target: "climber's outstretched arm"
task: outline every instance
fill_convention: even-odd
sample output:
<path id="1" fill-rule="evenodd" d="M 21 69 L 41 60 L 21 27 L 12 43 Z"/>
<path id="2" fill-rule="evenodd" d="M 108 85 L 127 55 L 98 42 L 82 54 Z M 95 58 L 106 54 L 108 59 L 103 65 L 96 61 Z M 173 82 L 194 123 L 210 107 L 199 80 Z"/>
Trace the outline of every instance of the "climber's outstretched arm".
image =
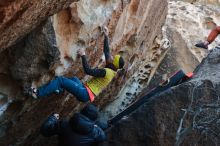
<path id="1" fill-rule="evenodd" d="M 106 62 L 107 64 L 107 62 L 111 56 L 109 47 L 109 43 L 108 36 L 106 35 L 104 35 L 104 48 L 103 49 L 105 57 Z"/>
<path id="2" fill-rule="evenodd" d="M 109 45 L 108 31 L 107 27 L 104 27 L 103 34 L 104 32 L 104 46 L 103 50 L 104 52 L 106 63 L 107 64 L 114 62 L 113 61 L 112 56 L 110 52 Z"/>
<path id="3" fill-rule="evenodd" d="M 82 59 L 83 68 L 85 73 L 92 76 L 97 77 L 105 77 L 106 73 L 105 69 L 91 68 L 88 63 L 85 55 L 85 51 L 82 49 L 81 48 L 78 52 L 79 56 L 80 55 Z"/>

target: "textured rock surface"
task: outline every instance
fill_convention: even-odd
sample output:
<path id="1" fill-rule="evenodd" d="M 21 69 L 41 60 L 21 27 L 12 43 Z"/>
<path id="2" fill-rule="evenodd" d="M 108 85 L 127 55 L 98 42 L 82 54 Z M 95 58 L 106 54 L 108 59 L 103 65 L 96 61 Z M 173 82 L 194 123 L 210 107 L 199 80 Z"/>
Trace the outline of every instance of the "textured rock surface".
<path id="1" fill-rule="evenodd" d="M 9 52 L 9 56 L 10 60 L 12 63 L 9 68 L 12 76 L 15 79 L 22 82 L 23 86 L 30 86 L 33 80 L 33 79 L 37 79 L 42 75 L 46 76 L 50 76 L 49 72 L 54 75 L 53 71 L 54 65 L 59 63 L 59 59 L 60 53 L 57 47 L 56 46 L 55 33 L 52 24 L 50 20 L 46 22 L 42 23 L 42 25 L 35 29 L 32 33 L 28 35 L 21 41 L 7 50 L 5 50 Z"/>
<path id="2" fill-rule="evenodd" d="M 187 43 L 183 40 L 181 35 L 177 32 L 174 30 L 169 30 L 171 29 L 167 30 L 167 34 L 169 34 L 170 38 L 168 39 L 172 42 L 172 46 L 171 48 L 168 52 L 158 68 L 155 73 L 152 79 L 147 87 L 145 85 L 145 89 L 143 90 L 147 91 L 157 86 L 158 86 L 159 83 L 165 80 L 169 77 L 173 75 L 176 71 L 181 70 L 182 70 L 186 73 L 193 72 L 196 67 L 199 63 L 199 62 L 196 57 L 197 56 L 194 56 L 187 46 Z"/>
<path id="3" fill-rule="evenodd" d="M 181 1 L 188 2 L 192 4 L 197 3 L 205 5 L 219 5 L 220 3 L 220 1 L 218 0 L 171 0 L 174 1 Z"/>
<path id="4" fill-rule="evenodd" d="M 84 0 L 77 3 L 73 3 L 69 8 L 62 11 L 51 18 L 52 20 L 60 55 L 57 56 L 56 49 L 53 51 L 53 42 L 50 38 L 51 35 L 47 35 L 50 27 L 46 26 L 39 27 L 20 42 L 27 49 L 16 55 L 11 57 L 15 60 L 6 58 L 2 60 L 9 64 L 1 69 L 8 77 L 12 73 L 16 79 L 22 80 L 19 86 L 23 86 L 27 83 L 31 83 L 36 85 L 40 85 L 56 75 L 77 76 L 85 81 L 89 78 L 83 74 L 81 60 L 76 57 L 76 52 L 80 45 L 85 46 L 90 65 L 95 67 L 102 66 L 104 61 L 102 52 L 103 42 L 103 37 L 100 30 L 100 26 L 107 25 L 110 31 L 110 45 L 113 54 L 120 53 L 125 59 L 130 61 L 125 63 L 130 69 L 126 76 L 117 78 L 114 80 L 104 93 L 97 97 L 95 103 L 102 107 L 115 98 L 117 98 L 118 93 L 125 83 L 133 74 L 145 60 L 150 59 L 151 55 L 157 53 L 158 44 L 154 43 L 156 36 L 159 41 L 162 37 L 161 32 L 161 28 L 165 20 L 167 12 L 167 1 L 153 0 L 111 1 L 95 0 L 91 2 Z M 2 132 L 0 140 L 2 145 L 56 145 L 56 138 L 46 139 L 39 135 L 39 127 L 43 120 L 52 112 L 59 112 L 63 117 L 68 116 L 82 108 L 83 104 L 78 102 L 72 95 L 65 93 L 62 95 L 49 97 L 41 100 L 35 101 L 22 95 L 9 105 L 0 122 L 3 125 L 1 129 Z M 1 54 L 11 55 L 13 48 L 19 49 L 19 42 L 16 45 Z M 37 55 L 33 59 L 27 62 L 28 55 Z M 49 49 L 37 51 L 42 45 Z M 48 59 L 52 60 L 52 64 L 48 64 Z M 13 63 L 13 67 L 9 68 L 10 63 Z M 48 53 L 51 58 L 45 57 Z M 34 42 L 33 38 L 40 41 Z M 40 72 L 35 72 L 37 67 Z M 153 66 L 157 66 L 156 61 Z M 147 53 L 148 49 L 151 53 Z M 21 64 L 22 68 L 18 68 Z M 159 53 L 159 56 L 164 53 Z M 156 49 L 154 45 L 157 45 Z M 3 93 L 7 95 L 8 93 Z"/>
<path id="5" fill-rule="evenodd" d="M 16 41 L 21 39 L 37 26 L 39 24 L 49 16 L 68 6 L 73 2 L 77 0 L 35 0 L 37 1 L 29 0 L 2 0 L 0 3 L 0 39 L 1 37 L 0 44 L 0 51 L 1 51 L 13 44 Z"/>
<path id="6" fill-rule="evenodd" d="M 182 69 L 186 72 L 191 72 L 208 53 L 203 50 L 193 47 L 196 41 L 205 38 L 211 28 L 218 24 L 219 9 L 211 5 L 207 6 L 201 5 L 199 0 L 193 5 L 188 2 L 174 1 L 170 1 L 167 8 L 167 0 L 95 0 L 91 1 L 87 0 L 80 0 L 79 2 L 73 3 L 66 9 L 61 11 L 55 15 L 46 20 L 48 16 L 70 3 L 70 1 L 46 1 L 34 1 L 29 6 L 29 1 L 8 1 L 7 5 L 0 2 L 0 6 L 7 15 L 0 25 L 0 30 L 2 38 L 0 41 L 0 51 L 5 49 L 6 45 L 11 47 L 0 53 L 0 145 L 57 145 L 56 137 L 47 139 L 40 136 L 39 131 L 40 124 L 47 116 L 53 112 L 58 112 L 64 117 L 68 117 L 74 112 L 82 108 L 83 104 L 78 102 L 73 96 L 67 93 L 57 96 L 54 95 L 50 97 L 36 101 L 26 97 L 21 94 L 22 87 L 32 84 L 39 86 L 58 75 L 72 76 L 76 76 L 85 81 L 90 78 L 83 73 L 81 61 L 76 54 L 77 50 L 81 47 L 85 47 L 90 65 L 94 67 L 101 67 L 104 63 L 104 58 L 102 50 L 103 46 L 103 36 L 101 32 L 101 26 L 106 25 L 110 31 L 110 47 L 113 54 L 119 53 L 125 58 L 128 71 L 125 75 L 116 77 L 112 82 L 100 96 L 96 98 L 95 103 L 102 108 L 102 117 L 107 118 L 116 114 L 138 98 L 142 90 L 147 91 L 151 88 L 156 86 L 162 80 L 169 76 L 178 69 Z M 185 97 L 187 91 L 192 87 L 196 86 L 196 76 L 192 83 L 179 86 L 165 94 L 154 99 L 141 109 L 129 119 L 130 122 L 121 123 L 115 127 L 109 135 L 112 141 L 111 145 L 163 145 L 172 145 L 175 143 L 176 133 L 182 114 L 180 110 L 187 107 L 192 97 Z M 209 82 L 201 82 L 201 88 L 205 87 L 203 91 L 197 96 L 203 95 L 213 97 L 211 91 L 207 90 L 207 95 L 204 90 L 213 87 Z M 188 145 L 187 138 L 182 141 L 182 137 L 180 134 L 178 142 Z M 134 118 L 140 121 L 134 121 L 139 124 L 128 128 L 127 124 L 133 123 Z M 188 126 L 191 120 L 190 115 L 185 122 L 184 126 Z M 214 59 L 211 59 L 212 64 L 219 61 L 214 54 Z M 21 40 L 14 45 L 10 46 L 19 38 Z M 210 48 L 219 43 L 217 39 Z M 210 4 L 218 1 L 204 1 Z M 202 72 L 211 73 L 207 69 Z M 16 9 L 13 13 L 9 9 Z M 208 141 L 204 141 L 211 145 L 213 144 Z M 6 29 L 1 29 L 8 24 Z M 194 129 L 191 134 L 198 136 L 194 133 Z M 213 78 L 217 76 L 215 71 Z M 203 100 L 203 96 L 197 99 Z M 214 111 L 212 115 L 218 115 Z M 33 28 L 40 24 L 36 29 Z M 164 110 L 168 112 L 165 115 Z M 57 4 L 56 8 L 53 4 Z M 57 44 L 57 48 L 53 46 Z M 166 40 L 169 39 L 170 43 Z"/>
<path id="7" fill-rule="evenodd" d="M 220 145 L 219 134 L 220 130 L 219 125 L 220 116 L 218 111 L 220 110 L 219 101 L 220 88 L 219 81 L 220 77 L 216 70 L 216 69 L 220 69 L 220 63 L 219 59 L 220 51 L 216 49 L 211 53 L 208 56 L 196 70 L 195 72 L 195 76 L 188 82 L 173 88 L 163 93 L 152 98 L 146 103 L 130 115 L 127 119 L 123 119 L 112 128 L 108 133 L 109 141 L 102 145 L 132 146 L 137 145 L 141 146 L 148 145 L 172 145 L 176 144 L 185 145 Z"/>
<path id="8" fill-rule="evenodd" d="M 171 49 L 169 50 L 158 68 L 149 83 L 144 86 L 139 87 L 138 90 L 143 90 L 147 92 L 151 89 L 159 84 L 163 80 L 175 72 L 180 69 L 184 70 L 187 73 L 193 71 L 199 63 L 207 54 L 204 50 L 194 47 L 194 44 L 199 40 L 204 40 L 210 31 L 214 26 L 219 25 L 219 21 L 217 18 L 219 14 L 218 7 L 210 5 L 208 7 L 204 6 L 199 2 L 194 5 L 184 2 L 180 2 L 170 1 L 168 7 L 169 7 L 167 19 L 163 29 L 165 30 L 164 36 L 169 39 L 172 45 Z M 146 111 L 143 107 L 141 112 L 140 110 L 138 115 L 132 117 L 137 120 L 128 123 L 123 126 L 124 122 L 125 121 L 121 122 L 120 127 L 116 126 L 110 135 L 110 140 L 109 145 L 146 145 L 146 143 L 149 145 L 174 145 L 176 136 L 177 124 L 173 131 L 168 132 L 160 137 L 160 131 L 164 130 L 164 127 L 160 128 L 157 133 L 154 133 L 157 128 L 150 124 L 157 122 L 150 117 L 153 115 L 157 118 L 159 117 L 158 113 L 163 113 L 163 109 L 157 113 L 151 112 L 153 104 L 148 110 L 149 114 L 143 111 Z M 113 116 L 119 112 L 127 106 L 126 104 L 132 102 L 133 100 L 129 101 L 128 102 L 127 99 L 117 100 L 109 105 L 104 109 L 102 114 L 105 116 Z M 172 118 L 173 115 L 169 112 L 158 120 L 162 125 L 167 123 L 170 119 L 163 121 L 163 118 Z M 138 84 L 133 80 L 125 89 L 132 91 Z M 210 141 L 208 140 L 203 143 L 199 138 L 200 144 L 208 145 L 212 145 Z M 217 38 L 216 40 L 209 49 L 210 49 L 219 44 L 219 39 Z M 167 141 L 164 137 L 164 135 L 169 135 L 170 132 L 173 137 L 171 140 L 167 137 Z M 174 123 L 178 124 L 179 120 L 170 120 Z M 139 125 L 145 125 L 147 126 L 136 127 L 135 122 Z M 172 104 L 178 107 L 179 103 L 173 102 Z M 182 97 L 181 94 L 185 95 L 186 91 L 177 95 Z M 131 95 L 132 98 L 128 98 L 128 100 L 133 99 L 135 95 Z M 155 137 L 151 138 L 152 130 Z M 148 126 L 146 125 L 146 120 L 150 122 Z M 185 86 L 179 88 L 179 90 L 184 89 Z M 148 133 L 143 133 L 143 131 L 151 131 Z M 167 98 L 174 95 L 168 94 Z M 162 100 L 160 101 L 166 103 L 167 100 Z M 142 77 L 137 76 L 136 78 L 137 80 Z M 130 128 L 129 125 L 134 125 L 134 127 Z M 215 117 L 219 115 L 214 112 Z M 123 91 L 119 96 L 124 95 Z M 146 119 L 141 119 L 147 115 Z M 197 143 L 190 139 L 192 143 Z M 189 145 L 186 139 L 186 144 L 184 145 Z M 177 101 L 181 100 L 183 99 L 178 98 Z M 149 139 L 145 139 L 146 137 L 150 137 Z M 211 1 L 207 3 L 212 4 Z M 191 86 L 187 87 L 188 85 L 185 87 L 190 88 Z M 148 105 L 145 107 L 148 109 Z M 154 108 L 157 108 L 156 104 Z M 175 111 L 173 108 L 171 111 Z M 184 105 L 183 101 L 181 104 Z M 158 141 L 162 143 L 158 143 Z M 156 140 L 153 142 L 151 141 Z"/>
<path id="9" fill-rule="evenodd" d="M 218 19 L 220 12 L 218 7 L 214 5 L 209 5 L 207 6 L 199 4 L 193 4 L 195 5 L 186 2 L 178 1 L 170 1 L 169 4 L 169 9 L 167 18 L 165 26 L 169 29 L 177 31 L 181 36 L 184 41 L 186 42 L 187 46 L 194 56 L 200 61 L 206 56 L 206 52 L 203 50 L 195 47 L 194 44 L 200 40 L 205 40 L 210 31 L 217 25 L 219 25 L 220 23 L 219 19 Z M 211 44 L 209 49 L 214 48 L 215 46 L 219 44 L 219 38 L 218 38 Z"/>
<path id="10" fill-rule="evenodd" d="M 149 52 L 152 52 L 151 57 L 146 59 L 142 60 L 142 63 L 138 69 L 133 74 L 128 80 L 125 85 L 120 91 L 115 100 L 108 105 L 102 110 L 100 118 L 103 119 L 107 119 L 114 116 L 118 113 L 124 109 L 131 103 L 136 100 L 137 97 L 145 87 L 147 87 L 152 78 L 161 62 L 167 54 L 168 51 L 169 53 L 170 46 L 169 42 L 163 40 L 155 43 L 153 48 L 149 49 Z M 133 60 L 133 64 L 131 66 L 136 65 L 135 61 L 137 60 Z M 136 58 L 131 58 L 134 59 Z"/>
<path id="11" fill-rule="evenodd" d="M 177 1 L 170 1 L 168 4 L 168 14 L 163 29 L 163 38 L 166 38 L 170 40 L 171 48 L 167 53 L 162 51 L 161 50 L 161 46 L 155 48 L 156 53 L 150 53 L 151 51 L 149 49 L 150 58 L 145 58 L 147 59 L 141 63 L 143 64 L 137 71 L 133 73 L 133 75 L 118 95 L 118 100 L 115 100 L 112 104 L 107 106 L 103 111 L 103 116 L 113 116 L 125 108 L 127 105 L 135 100 L 139 92 L 144 89 L 148 91 L 156 86 L 163 80 L 164 80 L 175 72 L 180 69 L 187 73 L 192 72 L 202 59 L 206 56 L 208 51 L 195 47 L 194 44 L 200 40 L 204 40 L 212 28 L 219 24 L 219 18 L 218 20 L 219 11 L 218 7 L 212 5 L 206 6 L 200 4 L 199 2 L 193 5 L 187 2 Z M 219 37 L 211 44 L 209 49 L 219 44 Z M 157 70 L 157 65 L 161 62 L 159 58 L 163 59 L 161 66 Z M 164 55 L 157 55 L 163 52 Z"/>

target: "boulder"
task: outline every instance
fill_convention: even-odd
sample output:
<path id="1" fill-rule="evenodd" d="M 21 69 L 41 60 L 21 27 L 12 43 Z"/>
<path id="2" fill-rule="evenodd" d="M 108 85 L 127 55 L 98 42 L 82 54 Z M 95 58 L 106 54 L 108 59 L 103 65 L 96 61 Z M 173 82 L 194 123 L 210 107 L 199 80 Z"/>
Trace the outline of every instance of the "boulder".
<path id="1" fill-rule="evenodd" d="M 3 52 L 9 56 L 1 59 L 9 65 L 2 67 L 2 72 L 6 75 L 14 79 L 19 81 L 20 86 L 24 86 L 33 84 L 39 86 L 47 82 L 54 77 L 58 75 L 63 75 L 68 77 L 73 76 L 77 76 L 84 82 L 90 78 L 83 73 L 81 61 L 77 56 L 76 53 L 82 43 L 85 46 L 89 64 L 94 67 L 102 67 L 105 62 L 103 58 L 103 36 L 99 26 L 107 25 L 110 31 L 109 35 L 111 51 L 113 55 L 120 53 L 126 61 L 126 64 L 129 68 L 129 72 L 122 78 L 116 78 L 99 97 L 96 98 L 95 103 L 98 107 L 103 107 L 116 98 L 118 94 L 127 81 L 142 63 L 141 61 L 147 58 L 150 58 L 153 52 L 147 54 L 147 50 L 154 47 L 155 38 L 162 39 L 161 30 L 163 24 L 167 13 L 167 2 L 158 0 L 130 1 L 109 1 L 96 0 L 92 1 L 82 1 L 72 4 L 66 9 L 53 16 L 46 22 L 42 23 L 22 40 Z M 10 104 L 8 108 L 4 113 L 4 118 L 0 123 L 7 123 L 0 138 L 1 145 L 55 145 L 57 142 L 56 136 L 49 139 L 41 137 L 39 130 L 41 124 L 51 113 L 55 112 L 59 113 L 64 117 L 69 117 L 75 112 L 80 110 L 85 104 L 78 102 L 74 96 L 65 92 L 64 94 L 58 95 L 53 95 L 49 97 L 38 100 L 34 100 L 21 94 L 19 98 L 15 97 L 16 100 Z M 89 10 L 92 12 L 88 13 L 84 10 Z M 51 25 L 50 19 L 53 27 L 51 30 Z M 53 33 L 54 28 L 55 38 Z M 4 93 L 7 95 L 10 93 Z"/>
<path id="2" fill-rule="evenodd" d="M 69 6 L 72 2 L 76 2 L 76 0 L 48 0 L 34 0 L 36 1 L 30 0 L 21 0 L 17 1 L 13 0 L 7 1 L 9 0 L 2 0 L 0 3 L 0 39 L 1 37 L 0 44 L 0 52 L 2 51 L 13 44 L 15 44 L 16 41 L 20 40 L 32 30 L 38 26 L 41 22 L 45 20 L 50 16 L 56 13 L 60 10 Z"/>
<path id="3" fill-rule="evenodd" d="M 138 145 L 140 146 L 149 145 L 213 145 L 220 144 L 219 137 L 219 124 L 220 116 L 218 111 L 220 110 L 219 99 L 220 76 L 216 71 L 216 69 L 220 69 L 220 63 L 219 59 L 220 51 L 219 49 L 215 49 L 201 63 L 194 72 L 195 74 L 193 78 L 187 82 L 171 88 L 164 92 L 151 98 L 126 118 L 121 120 L 108 131 L 108 136 L 109 140 L 103 146 L 111 145 L 124 146 L 129 146 Z"/>
<path id="4" fill-rule="evenodd" d="M 60 53 L 56 45 L 55 33 L 50 19 L 46 21 L 25 37 L 18 43 L 8 48 L 9 56 L 11 62 L 12 62 L 9 67 L 11 76 L 16 80 L 21 81 L 23 87 L 28 86 L 26 87 L 31 86 L 32 82 L 37 79 L 42 75 L 47 76 L 44 74 L 54 74 L 53 71 L 54 66 L 59 63 L 59 59 Z"/>

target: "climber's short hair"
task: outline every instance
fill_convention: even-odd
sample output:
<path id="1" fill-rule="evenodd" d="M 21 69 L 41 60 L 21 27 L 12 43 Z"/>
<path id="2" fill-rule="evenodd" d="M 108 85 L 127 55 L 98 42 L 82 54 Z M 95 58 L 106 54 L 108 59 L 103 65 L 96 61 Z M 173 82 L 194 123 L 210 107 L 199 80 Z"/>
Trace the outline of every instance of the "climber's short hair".
<path id="1" fill-rule="evenodd" d="M 120 57 L 119 62 L 119 67 L 120 69 L 123 68 L 125 63 L 123 57 Z"/>

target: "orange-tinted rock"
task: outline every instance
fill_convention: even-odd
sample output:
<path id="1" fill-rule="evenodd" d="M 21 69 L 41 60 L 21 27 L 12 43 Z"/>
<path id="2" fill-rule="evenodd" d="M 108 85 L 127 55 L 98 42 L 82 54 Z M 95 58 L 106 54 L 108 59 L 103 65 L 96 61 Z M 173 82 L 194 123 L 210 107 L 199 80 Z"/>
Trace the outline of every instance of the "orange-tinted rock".
<path id="1" fill-rule="evenodd" d="M 68 6 L 73 2 L 77 0 L 34 0 L 36 1 L 30 0 L 2 0 L 0 3 L 0 39 L 1 37 L 0 44 L 0 52 L 22 38 L 26 35 L 44 20 L 48 18 L 50 16 L 62 9 L 67 7 Z"/>
<path id="2" fill-rule="evenodd" d="M 82 43 L 86 48 L 89 64 L 94 67 L 102 66 L 105 62 L 102 58 L 103 54 L 103 36 L 100 30 L 100 26 L 107 25 L 110 31 L 110 47 L 113 54 L 121 53 L 126 61 L 126 65 L 130 67 L 129 72 L 123 77 L 116 78 L 102 94 L 96 98 L 95 104 L 102 107 L 114 99 L 125 84 L 125 83 L 139 67 L 141 65 L 141 61 L 150 57 L 153 53 L 147 53 L 147 50 L 152 47 L 156 36 L 161 36 L 161 28 L 165 20 L 167 12 L 167 1 L 160 2 L 162 0 L 138 1 L 133 0 L 130 2 L 124 0 L 122 5 L 121 1 L 109 1 L 98 0 L 90 1 L 84 0 L 73 4 L 69 8 L 62 11 L 51 18 L 55 32 L 57 44 L 60 53 L 58 65 L 53 68 L 49 66 L 41 66 L 41 62 L 37 63 L 33 66 L 27 64 L 35 64 L 28 61 L 24 54 L 20 56 L 27 66 L 19 68 L 19 62 L 13 61 L 14 72 L 18 71 L 19 79 L 25 82 L 33 82 L 39 85 L 41 85 L 48 80 L 46 73 L 48 68 L 53 73 L 48 76 L 52 78 L 56 75 L 76 76 L 85 81 L 89 78 L 83 73 L 81 60 L 77 58 L 76 53 Z M 23 105 L 16 116 L 8 114 L 4 119 L 9 123 L 13 123 L 6 126 L 7 130 L 4 136 L 0 138 L 4 145 L 15 144 L 17 143 L 21 145 L 53 145 L 56 143 L 56 139 L 47 139 L 40 137 L 39 128 L 41 123 L 48 115 L 54 112 L 60 113 L 63 117 L 67 116 L 68 117 L 74 112 L 78 111 L 84 104 L 76 100 L 76 98 L 69 94 L 66 93 L 58 96 L 53 96 L 35 101 L 26 97 L 22 96 L 19 98 Z M 34 47 L 31 49 L 27 49 L 27 51 L 35 54 L 34 60 L 37 58 L 44 60 L 48 50 L 52 48 L 44 49 L 39 50 L 44 53 L 35 52 L 38 47 Z M 34 31 L 28 35 L 39 37 L 39 34 Z M 52 42 L 46 40 L 41 42 L 48 47 L 47 43 Z M 36 42 L 32 41 L 31 44 L 41 44 L 40 40 Z M 31 69 L 33 68 L 36 74 L 31 74 Z M 17 56 L 14 60 L 20 60 Z M 7 110 L 6 113 L 10 113 L 12 112 Z M 129 66 L 129 64 L 133 64 L 133 66 Z M 38 67 L 39 72 L 36 71 Z M 11 138 L 5 138 L 9 136 Z"/>

